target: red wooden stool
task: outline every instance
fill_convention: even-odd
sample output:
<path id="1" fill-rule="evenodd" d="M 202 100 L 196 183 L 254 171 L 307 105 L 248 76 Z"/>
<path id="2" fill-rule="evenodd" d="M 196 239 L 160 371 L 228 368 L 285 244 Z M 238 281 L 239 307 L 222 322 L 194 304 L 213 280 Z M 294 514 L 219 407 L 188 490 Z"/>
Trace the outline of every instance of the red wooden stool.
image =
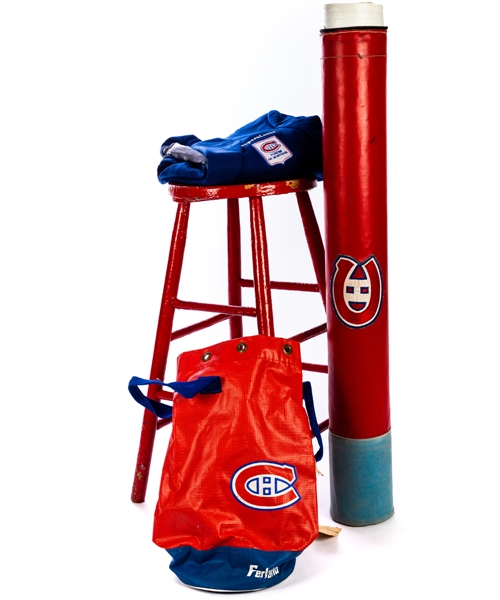
<path id="1" fill-rule="evenodd" d="M 243 336 L 242 316 L 256 317 L 259 334 L 274 336 L 274 326 L 271 289 L 316 292 L 320 293 L 325 306 L 325 259 L 323 243 L 308 191 L 316 186 L 316 180 L 293 180 L 267 183 L 213 187 L 169 185 L 169 191 L 173 199 L 178 205 L 172 237 L 150 375 L 150 379 L 164 380 L 170 342 L 228 319 L 231 339 Z M 227 198 L 228 295 L 228 306 L 181 300 L 177 297 L 183 261 L 191 203 Z M 262 197 L 295 193 L 316 277 L 318 284 L 304 283 L 278 282 L 270 281 L 266 233 Z M 156 430 L 169 423 L 171 419 L 159 420 L 150 412 L 145 409 L 132 493 L 132 502 L 144 502 Z M 249 197 L 252 259 L 254 280 L 243 279 L 241 275 L 241 260 L 239 198 Z M 212 317 L 176 331 L 172 331 L 174 314 L 177 308 L 215 313 Z M 147 397 L 158 400 L 172 400 L 173 393 L 165 391 L 160 386 L 150 385 Z M 326 323 L 290 338 L 302 342 L 312 338 L 326 331 Z M 242 287 L 255 287 L 255 308 L 242 306 Z M 327 366 L 303 363 L 303 370 L 327 373 Z M 327 420 L 319 425 L 323 432 L 328 425 Z"/>

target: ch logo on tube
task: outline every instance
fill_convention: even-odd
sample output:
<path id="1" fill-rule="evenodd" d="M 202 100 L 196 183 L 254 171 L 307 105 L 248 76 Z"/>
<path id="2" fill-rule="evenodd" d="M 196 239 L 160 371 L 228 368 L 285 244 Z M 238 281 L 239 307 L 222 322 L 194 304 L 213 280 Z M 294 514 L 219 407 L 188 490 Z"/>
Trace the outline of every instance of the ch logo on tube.
<path id="1" fill-rule="evenodd" d="M 301 497 L 294 487 L 297 480 L 296 468 L 290 465 L 264 461 L 247 464 L 236 471 L 231 480 L 231 490 L 236 499 L 247 507 L 258 510 L 277 510 L 287 508 L 299 501 Z"/>
<path id="2" fill-rule="evenodd" d="M 338 319 L 350 328 L 363 328 L 373 323 L 379 315 L 383 296 L 383 285 L 380 267 L 374 254 L 362 263 L 349 256 L 339 255 L 335 261 L 331 283 L 331 296 L 334 309 Z"/>

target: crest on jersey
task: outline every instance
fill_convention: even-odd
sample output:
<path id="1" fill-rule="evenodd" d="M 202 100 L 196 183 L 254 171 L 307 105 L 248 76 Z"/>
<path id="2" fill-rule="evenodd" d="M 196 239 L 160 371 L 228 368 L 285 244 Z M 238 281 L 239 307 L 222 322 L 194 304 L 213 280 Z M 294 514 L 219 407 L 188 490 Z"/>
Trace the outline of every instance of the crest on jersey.
<path id="1" fill-rule="evenodd" d="M 287 160 L 293 156 L 293 154 L 289 148 L 276 136 L 272 136 L 252 144 L 252 145 L 267 162 L 271 166 L 279 164 L 283 164 Z"/>
<path id="2" fill-rule="evenodd" d="M 277 510 L 287 508 L 299 501 L 301 497 L 294 487 L 297 480 L 296 468 L 290 465 L 263 461 L 250 463 L 237 470 L 231 478 L 231 490 L 236 499 L 247 507 L 258 510 Z"/>
<path id="3" fill-rule="evenodd" d="M 352 328 L 363 328 L 374 322 L 379 314 L 383 296 L 383 284 L 380 266 L 373 255 L 362 263 L 349 256 L 339 255 L 335 261 L 331 283 L 331 294 L 333 306 L 337 317 L 346 325 Z"/>

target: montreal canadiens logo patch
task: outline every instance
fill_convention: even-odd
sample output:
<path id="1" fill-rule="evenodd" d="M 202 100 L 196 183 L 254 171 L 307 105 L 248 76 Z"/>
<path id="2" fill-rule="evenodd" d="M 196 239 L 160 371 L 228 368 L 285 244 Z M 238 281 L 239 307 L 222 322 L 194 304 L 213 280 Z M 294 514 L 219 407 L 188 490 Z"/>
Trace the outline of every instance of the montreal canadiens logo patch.
<path id="1" fill-rule="evenodd" d="M 252 145 L 271 166 L 278 164 L 282 164 L 287 160 L 293 156 L 293 154 L 278 137 L 272 136 L 252 144 Z"/>
<path id="2" fill-rule="evenodd" d="M 250 463 L 237 470 L 231 478 L 231 490 L 236 499 L 247 507 L 258 510 L 277 510 L 287 508 L 299 501 L 301 497 L 294 487 L 297 480 L 296 468 L 290 465 L 264 461 Z"/>
<path id="3" fill-rule="evenodd" d="M 339 255 L 335 261 L 331 285 L 331 293 L 334 310 L 341 322 L 352 328 L 363 328 L 374 322 L 378 316 L 381 308 L 383 293 L 383 284 L 380 266 L 373 255 L 362 263 L 349 256 Z"/>

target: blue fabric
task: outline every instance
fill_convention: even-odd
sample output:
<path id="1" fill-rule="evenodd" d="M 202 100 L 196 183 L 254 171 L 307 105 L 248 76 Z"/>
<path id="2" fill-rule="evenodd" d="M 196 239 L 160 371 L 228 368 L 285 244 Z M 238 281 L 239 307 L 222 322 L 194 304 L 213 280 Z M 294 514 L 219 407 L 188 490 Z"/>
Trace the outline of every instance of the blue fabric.
<path id="1" fill-rule="evenodd" d="M 262 589 L 276 585 L 284 580 L 293 572 L 296 558 L 301 552 L 270 552 L 248 548 L 239 548 L 224 546 L 204 551 L 197 550 L 187 546 L 166 550 L 172 557 L 170 568 L 183 583 L 194 587 L 217 591 L 248 591 Z"/>
<path id="2" fill-rule="evenodd" d="M 237 130 L 226 138 L 215 138 L 203 141 L 193 135 L 187 135 L 168 138 L 161 147 L 162 157 L 164 148 L 175 142 L 192 147 L 206 156 L 207 165 L 179 160 L 171 156 L 165 156 L 158 166 L 158 178 L 161 184 L 168 183 L 202 186 L 253 183 L 303 178 L 322 180 L 322 123 L 318 116 L 307 117 L 303 116 L 297 117 L 286 115 L 273 110 Z M 272 159 L 271 145 L 267 147 L 265 152 L 259 151 L 259 142 L 263 142 L 275 136 L 283 146 Z M 266 157 L 271 157 L 271 163 Z"/>
<path id="3" fill-rule="evenodd" d="M 331 509 L 331 516 L 336 522 L 350 526 L 363 526 L 376 524 L 385 521 L 393 515 L 392 474 L 391 431 L 379 437 L 364 439 L 351 439 L 335 435 L 330 432 Z"/>
<path id="4" fill-rule="evenodd" d="M 140 405 L 149 410 L 158 417 L 163 419 L 172 417 L 172 407 L 157 401 L 150 399 L 144 395 L 139 386 L 152 384 L 169 387 L 181 395 L 186 398 L 192 398 L 199 393 L 206 394 L 220 393 L 222 390 L 220 377 L 216 376 L 212 376 L 200 377 L 194 381 L 186 382 L 178 382 L 164 383 L 158 380 L 148 380 L 133 376 L 129 382 L 128 387 L 129 391 L 132 396 Z"/>
<path id="5" fill-rule="evenodd" d="M 324 451 L 322 437 L 315 412 L 311 382 L 303 382 L 303 397 L 305 402 L 306 412 L 307 412 L 311 429 L 319 444 L 319 448 L 315 455 L 316 462 L 318 462 L 322 459 Z"/>

